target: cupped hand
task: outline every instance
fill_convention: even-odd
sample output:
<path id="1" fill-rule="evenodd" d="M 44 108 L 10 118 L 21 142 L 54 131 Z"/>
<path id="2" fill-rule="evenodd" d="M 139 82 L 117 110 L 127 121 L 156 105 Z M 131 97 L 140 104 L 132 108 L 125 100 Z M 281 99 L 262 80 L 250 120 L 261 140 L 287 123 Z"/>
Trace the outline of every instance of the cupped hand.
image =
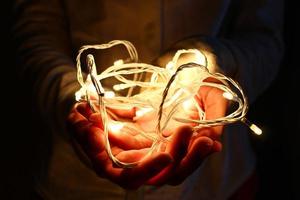
<path id="1" fill-rule="evenodd" d="M 176 185 L 181 183 L 199 167 L 203 161 L 212 153 L 221 151 L 222 146 L 219 140 L 223 130 L 223 126 L 219 126 L 200 129 L 197 133 L 193 133 L 192 126 L 185 125 L 180 127 L 174 127 L 174 132 L 170 137 L 170 142 L 166 145 L 165 152 L 171 155 L 174 161 L 168 165 L 169 166 L 146 183 L 152 185 L 160 185 L 167 184 Z M 217 88 L 206 86 L 202 86 L 199 90 L 195 98 L 206 114 L 206 119 L 216 119 L 225 115 L 227 107 L 227 100 L 222 95 L 223 91 Z M 199 118 L 198 114 L 195 112 L 191 112 L 191 118 Z M 207 79 L 206 82 L 216 82 L 212 79 Z"/>
<path id="2" fill-rule="evenodd" d="M 219 140 L 223 130 L 223 126 L 212 127 L 200 129 L 197 133 L 193 132 L 192 126 L 186 125 L 178 127 L 174 127 L 173 132 L 168 138 L 169 142 L 164 143 L 164 148 L 160 149 L 161 151 L 157 152 L 145 157 L 153 142 L 137 134 L 130 134 L 119 132 L 118 134 L 110 133 L 109 136 L 112 152 L 116 157 L 124 162 L 133 162 L 141 160 L 137 166 L 125 169 L 115 166 L 108 155 L 105 149 L 105 141 L 102 121 L 100 115 L 93 113 L 86 103 L 80 103 L 73 108 L 69 116 L 68 121 L 72 131 L 84 151 L 92 162 L 95 170 L 99 176 L 106 178 L 116 183 L 125 188 L 133 189 L 145 184 L 155 185 L 159 186 L 165 184 L 177 185 L 184 181 L 189 175 L 193 173 L 210 154 L 220 151 L 222 146 Z M 206 119 L 215 119 L 224 116 L 227 108 L 227 100 L 223 98 L 221 90 L 210 86 L 202 86 L 195 97 L 198 103 L 205 112 Z M 113 110 L 116 115 L 127 118 L 133 118 L 136 113 L 131 111 Z M 191 112 L 191 118 L 199 118 L 196 112 Z M 216 80 L 207 79 L 208 83 Z"/>
<path id="3" fill-rule="evenodd" d="M 106 178 L 126 189 L 135 189 L 144 184 L 158 174 L 172 162 L 172 158 L 168 153 L 162 152 L 158 152 L 154 153 L 149 156 L 144 157 L 151 146 L 152 142 L 144 138 L 142 138 L 137 135 L 124 134 L 121 132 L 116 135 L 110 133 L 109 137 L 110 139 L 112 152 L 115 157 L 125 162 L 134 162 L 142 159 L 134 168 L 121 168 L 114 165 L 114 164 L 108 155 L 105 148 L 105 140 L 102 121 L 100 115 L 92 112 L 87 103 L 79 103 L 74 106 L 68 117 L 68 124 L 72 133 L 73 134 L 85 153 L 92 162 L 94 170 L 101 177 Z M 118 115 L 130 115 L 130 114 L 119 111 Z"/>

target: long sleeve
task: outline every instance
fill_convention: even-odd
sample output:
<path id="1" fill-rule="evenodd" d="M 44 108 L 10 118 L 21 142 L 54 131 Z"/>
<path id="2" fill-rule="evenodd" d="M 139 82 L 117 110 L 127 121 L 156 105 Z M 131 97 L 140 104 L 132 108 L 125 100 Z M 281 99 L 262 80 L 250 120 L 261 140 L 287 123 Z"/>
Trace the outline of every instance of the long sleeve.
<path id="1" fill-rule="evenodd" d="M 34 1 L 16 0 L 14 10 L 15 16 L 14 36 L 17 47 L 19 62 L 19 70 L 21 75 L 22 81 L 28 85 L 27 89 L 32 92 L 33 101 L 40 114 L 50 123 L 54 119 L 58 119 L 62 122 L 61 118 L 64 117 L 68 108 L 74 98 L 74 92 L 78 87 L 74 64 L 71 56 L 70 43 L 68 32 L 68 23 L 63 11 L 63 2 L 58 0 L 38 0 Z"/>
<path id="2" fill-rule="evenodd" d="M 197 48 L 203 50 L 207 56 L 211 58 L 208 64 L 210 65 L 217 64 L 218 70 L 232 77 L 240 83 L 248 97 L 250 102 L 253 102 L 269 85 L 276 76 L 279 68 L 281 59 L 283 55 L 282 27 L 283 19 L 283 2 L 280 0 L 245 0 L 237 2 L 233 1 L 231 4 L 232 9 L 228 9 L 227 18 L 228 22 L 224 23 L 226 26 L 225 34 L 216 37 L 208 36 L 195 37 L 180 41 L 175 46 L 175 48 Z"/>

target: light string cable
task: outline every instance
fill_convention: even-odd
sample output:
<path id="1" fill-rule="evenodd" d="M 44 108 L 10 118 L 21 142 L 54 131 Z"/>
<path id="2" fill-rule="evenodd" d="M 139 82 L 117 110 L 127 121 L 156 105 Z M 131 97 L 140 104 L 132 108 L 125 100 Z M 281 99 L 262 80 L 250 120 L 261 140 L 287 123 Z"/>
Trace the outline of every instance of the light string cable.
<path id="1" fill-rule="evenodd" d="M 252 130 L 256 127 L 257 135 L 260 129 L 248 121 L 245 117 L 248 110 L 248 101 L 242 89 L 239 84 L 230 78 L 218 73 L 211 74 L 206 67 L 207 63 L 206 57 L 199 51 L 195 49 L 183 50 L 179 50 L 175 55 L 170 63 L 164 68 L 144 63 L 138 63 L 138 55 L 136 49 L 130 42 L 122 40 L 115 40 L 105 44 L 83 46 L 79 51 L 77 58 L 77 78 L 82 87 L 75 95 L 77 101 L 83 101 L 89 104 L 93 112 L 99 112 L 103 123 L 106 150 L 110 158 L 118 167 L 129 168 L 136 166 L 143 158 L 138 161 L 128 163 L 120 160 L 114 156 L 110 145 L 109 136 L 109 132 L 113 131 L 132 132 L 137 133 L 153 142 L 144 158 L 156 150 L 161 143 L 168 142 L 168 138 L 163 136 L 163 132 L 176 123 L 196 123 L 194 131 L 204 127 L 209 127 L 229 124 L 234 122 L 241 121 L 248 125 Z M 215 87 L 223 91 L 223 97 L 238 104 L 237 109 L 223 117 L 209 120 L 205 119 L 205 113 L 194 98 L 201 86 L 206 86 Z M 116 62 L 101 73 L 97 74 L 96 64 L 93 56 L 89 54 L 87 58 L 88 74 L 86 80 L 83 79 L 80 59 L 83 51 L 90 49 L 107 49 L 116 45 L 124 45 L 129 53 L 131 63 Z M 156 124 L 151 128 L 146 130 L 141 127 L 136 126 L 134 122 L 129 122 L 115 115 L 110 109 L 131 109 L 136 107 L 136 117 L 152 114 L 154 119 L 152 119 Z M 101 83 L 105 79 L 113 77 L 118 80 L 120 83 L 113 86 L 110 90 L 118 91 L 128 89 L 127 96 L 121 96 L 107 95 L 115 93 L 104 88 Z M 178 60 L 181 55 L 186 53 L 190 53 L 205 58 L 201 65 L 197 62 L 193 63 L 187 63 L 177 67 Z M 184 114 L 185 110 L 184 106 L 187 102 L 191 102 L 199 114 L 199 120 L 190 119 Z M 150 80 L 141 81 L 141 77 L 144 72 L 150 75 Z M 142 89 L 140 93 L 132 95 L 132 88 L 139 87 Z M 216 79 L 220 83 L 205 82 L 204 80 L 210 77 Z M 235 93 L 230 87 L 228 83 L 237 90 L 239 94 Z M 134 75 L 133 80 L 129 79 L 127 75 Z M 189 78 L 184 77 L 188 74 Z"/>
<path id="2" fill-rule="evenodd" d="M 224 83 L 224 80 L 231 83 L 241 94 L 242 98 L 239 98 L 230 88 L 225 85 L 217 83 L 205 82 L 199 82 L 199 84 L 196 88 L 200 87 L 205 86 L 215 87 L 223 91 L 224 91 L 223 96 L 228 99 L 234 101 L 238 104 L 238 108 L 234 111 L 226 116 L 217 119 L 209 120 L 205 120 L 205 114 L 201 107 L 197 106 L 196 107 L 201 116 L 199 120 L 190 119 L 175 117 L 173 118 L 176 120 L 183 123 L 197 123 L 197 126 L 193 127 L 195 131 L 204 127 L 209 127 L 229 124 L 234 122 L 246 120 L 245 117 L 247 113 L 248 109 L 248 102 L 246 97 L 240 85 L 236 82 L 220 73 L 210 74 L 206 67 L 206 66 L 194 63 L 188 63 L 180 66 L 172 76 L 167 84 L 162 96 L 162 100 L 159 107 L 158 118 L 158 123 L 157 127 L 159 134 L 166 127 L 166 123 L 161 129 L 161 121 L 163 113 L 163 109 L 165 98 L 167 97 L 169 89 L 171 85 L 174 81 L 179 72 L 183 71 L 185 69 L 196 67 L 200 68 L 210 75 L 206 77 L 212 77 Z M 179 105 L 183 102 L 181 101 L 178 105 Z M 173 109 L 176 109 L 175 105 Z M 169 120 L 172 117 L 168 117 Z M 193 94 L 192 96 L 197 95 Z"/>
<path id="3" fill-rule="evenodd" d="M 156 84 L 151 84 L 139 81 L 138 76 L 135 76 L 134 80 L 129 80 L 124 77 L 124 75 L 132 74 L 136 75 L 144 72 L 155 73 L 166 82 L 166 78 L 161 68 L 142 63 L 136 63 L 138 56 L 135 49 L 131 43 L 127 41 L 120 41 L 116 40 L 107 44 L 95 45 L 87 45 L 82 47 L 79 52 L 77 58 L 77 78 L 82 87 L 76 94 L 76 99 L 79 101 L 87 101 L 93 112 L 99 112 L 103 122 L 105 141 L 105 147 L 109 156 L 116 165 L 123 167 L 130 167 L 134 166 L 139 162 L 125 163 L 117 159 L 113 154 L 110 145 L 108 134 L 109 130 L 108 123 L 114 121 L 109 119 L 107 107 L 118 109 L 125 109 L 133 107 L 143 108 L 147 108 L 147 104 L 151 106 L 148 102 L 141 101 L 138 97 L 134 99 L 129 98 L 128 95 L 125 97 L 105 98 L 106 90 L 102 87 L 101 80 L 107 78 L 114 77 L 123 83 L 114 87 L 115 90 L 120 90 L 128 88 L 132 88 L 136 85 L 146 88 L 161 87 L 164 85 L 158 83 Z M 115 65 L 108 68 L 100 74 L 97 73 L 94 57 L 90 53 L 87 57 L 88 74 L 86 79 L 84 82 L 81 67 L 81 55 L 85 50 L 92 49 L 107 49 L 119 44 L 123 44 L 127 49 L 130 54 L 131 60 L 135 61 L 134 63 L 120 64 L 116 66 Z M 143 132 L 143 131 L 136 128 L 128 123 L 126 125 L 128 129 L 137 132 L 149 139 L 154 141 L 151 149 L 148 154 L 150 154 L 158 143 L 156 141 L 157 137 Z M 97 95 L 97 100 L 95 100 L 95 95 Z M 114 118 L 118 118 L 115 115 Z"/>

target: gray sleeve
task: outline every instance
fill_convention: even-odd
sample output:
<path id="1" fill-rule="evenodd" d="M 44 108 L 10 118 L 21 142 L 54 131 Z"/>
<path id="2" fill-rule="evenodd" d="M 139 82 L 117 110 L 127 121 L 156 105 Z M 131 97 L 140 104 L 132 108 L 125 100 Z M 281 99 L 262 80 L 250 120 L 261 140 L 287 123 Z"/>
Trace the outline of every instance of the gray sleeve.
<path id="1" fill-rule="evenodd" d="M 230 20 L 229 24 L 226 24 L 228 29 L 226 36 L 218 37 L 210 37 L 204 36 L 186 39 L 177 43 L 175 48 L 191 47 L 200 49 L 204 49 L 208 52 L 212 53 L 216 59 L 219 70 L 227 75 L 232 77 L 241 84 L 250 102 L 253 102 L 269 85 L 276 76 L 278 71 L 283 54 L 283 41 L 282 37 L 283 17 L 283 2 L 280 0 L 239 0 L 241 1 L 232 3 L 235 9 L 235 15 Z"/>
<path id="2" fill-rule="evenodd" d="M 27 0 L 16 0 L 14 6 L 14 16 L 15 20 L 13 29 L 14 35 L 14 39 L 16 44 L 18 57 L 18 69 L 20 73 L 22 82 L 27 85 L 28 92 L 32 93 L 33 100 L 40 114 L 50 123 L 54 120 L 57 122 L 63 122 L 62 118 L 66 117 L 67 112 L 74 99 L 74 93 L 79 87 L 76 80 L 75 66 L 72 60 L 67 20 L 64 14 L 62 1 L 56 0 L 37 0 L 33 1 Z"/>

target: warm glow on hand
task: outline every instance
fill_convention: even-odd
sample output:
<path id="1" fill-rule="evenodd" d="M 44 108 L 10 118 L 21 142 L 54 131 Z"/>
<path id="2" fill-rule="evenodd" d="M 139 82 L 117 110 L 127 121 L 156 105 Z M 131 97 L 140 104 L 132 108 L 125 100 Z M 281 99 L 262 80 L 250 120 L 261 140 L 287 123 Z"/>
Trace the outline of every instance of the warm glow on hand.
<path id="1" fill-rule="evenodd" d="M 119 122 L 114 122 L 116 121 L 112 122 L 109 122 L 108 127 L 111 132 L 116 133 L 120 132 L 121 130 L 124 126 L 124 124 Z"/>
<path id="2" fill-rule="evenodd" d="M 77 78 L 82 87 L 76 94 L 76 100 L 88 102 L 94 112 L 99 112 L 104 126 L 104 135 L 106 139 L 106 149 L 110 157 L 114 163 L 121 167 L 132 167 L 137 165 L 137 162 L 129 163 L 120 162 L 113 154 L 110 145 L 108 134 L 108 129 L 112 132 L 120 132 L 125 127 L 130 129 L 131 123 L 139 123 L 140 126 L 132 126 L 131 129 L 140 134 L 140 136 L 152 140 L 152 145 L 149 149 L 150 154 L 157 149 L 160 144 L 166 142 L 163 137 L 163 132 L 171 130 L 184 124 L 196 124 L 193 128 L 195 132 L 204 128 L 214 128 L 241 121 L 248 125 L 256 134 L 262 133 L 258 127 L 247 123 L 246 116 L 248 109 L 248 101 L 240 85 L 229 77 L 219 73 L 212 73 L 215 71 L 208 68 L 209 57 L 208 60 L 202 52 L 196 49 L 183 49 L 178 51 L 164 69 L 160 67 L 144 63 L 138 63 L 138 56 L 135 48 L 130 42 L 126 41 L 115 40 L 106 44 L 98 45 L 89 45 L 81 48 L 77 57 Z M 81 56 L 82 52 L 88 49 L 107 49 L 120 44 L 124 45 L 128 51 L 129 57 L 126 61 L 118 60 L 100 74 L 97 74 L 96 66 L 93 56 L 89 54 L 87 63 L 89 73 L 85 81 L 81 71 Z M 218 102 L 223 102 L 224 98 L 231 101 L 237 105 L 235 110 L 225 116 L 216 114 L 215 118 L 209 118 L 208 109 L 203 109 L 192 99 L 198 95 L 199 88 L 209 88 L 221 94 L 217 98 L 223 98 Z M 135 115 L 129 124 L 125 121 L 121 121 L 117 118 L 112 121 L 109 119 L 108 108 L 119 110 L 130 108 L 136 108 Z M 102 85 L 105 79 L 113 78 L 117 80 L 112 89 L 116 91 L 128 90 L 127 95 L 123 96 L 115 95 L 113 91 L 107 91 Z M 191 119 L 186 112 L 190 110 L 194 110 L 198 113 L 199 119 Z M 152 78 L 148 81 L 143 81 L 143 74 L 147 74 Z M 132 93 L 135 88 L 141 89 L 139 93 Z M 209 79 L 217 80 L 211 82 L 205 81 Z M 151 136 L 156 133 L 156 137 Z M 132 62 L 126 62 L 130 59 Z"/>

